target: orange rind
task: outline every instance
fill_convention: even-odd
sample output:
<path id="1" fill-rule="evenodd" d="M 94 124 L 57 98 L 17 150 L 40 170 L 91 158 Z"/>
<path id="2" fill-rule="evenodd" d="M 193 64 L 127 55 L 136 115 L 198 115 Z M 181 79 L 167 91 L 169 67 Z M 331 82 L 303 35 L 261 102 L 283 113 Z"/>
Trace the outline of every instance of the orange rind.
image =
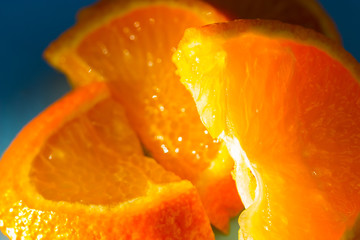
<path id="1" fill-rule="evenodd" d="M 165 170 L 152 159 L 144 156 L 136 134 L 129 126 L 124 112 L 120 104 L 114 100 L 107 86 L 103 83 L 95 83 L 76 90 L 55 103 L 28 124 L 18 135 L 4 154 L 0 162 L 0 192 L 2 196 L 0 200 L 0 230 L 11 239 L 146 239 L 150 240 L 161 239 L 214 239 L 214 235 L 197 191 L 189 181 L 181 180 L 172 173 Z"/>

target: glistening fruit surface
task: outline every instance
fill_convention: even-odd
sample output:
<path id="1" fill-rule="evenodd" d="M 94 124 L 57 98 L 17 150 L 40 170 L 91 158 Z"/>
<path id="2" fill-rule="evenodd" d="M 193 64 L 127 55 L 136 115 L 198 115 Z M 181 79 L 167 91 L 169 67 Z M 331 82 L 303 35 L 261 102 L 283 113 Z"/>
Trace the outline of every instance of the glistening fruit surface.
<path id="1" fill-rule="evenodd" d="M 239 191 L 247 208 L 240 217 L 240 239 L 340 239 L 347 230 L 348 238 L 353 233 L 351 229 L 360 211 L 360 162 L 358 157 L 360 150 L 360 106 L 359 65 L 343 48 L 314 32 L 300 27 L 283 24 L 279 22 L 256 20 L 252 21 L 240 20 L 234 22 L 210 25 L 187 31 L 174 57 L 182 81 L 192 93 L 201 117 L 212 136 L 224 139 L 236 163 L 236 175 Z M 248 173 L 249 169 L 255 177 L 256 184 L 244 185 L 244 180 L 253 184 L 254 180 Z"/>
<path id="2" fill-rule="evenodd" d="M 228 231 L 228 224 L 230 217 L 236 216 L 243 207 L 230 172 L 233 168 L 233 162 L 224 144 L 212 138 L 202 124 L 191 96 L 180 82 L 171 59 L 173 53 L 186 28 L 227 20 L 220 13 L 205 3 L 198 1 L 102 1 L 82 11 L 79 15 L 79 22 L 57 39 L 45 52 L 46 59 L 54 66 L 65 73 L 74 86 L 84 85 L 93 81 L 108 81 L 116 93 L 117 98 L 121 101 L 129 117 L 130 123 L 140 138 L 142 143 L 152 157 L 168 170 L 172 171 L 183 179 L 188 179 L 197 187 L 212 224 L 224 232 Z"/>
<path id="3" fill-rule="evenodd" d="M 11 239 L 53 239 L 57 238 L 74 240 L 83 239 L 177 239 L 214 239 L 210 224 L 197 192 L 190 182 L 181 180 L 173 174 L 165 170 L 153 160 L 144 156 L 135 132 L 129 126 L 124 112 L 120 104 L 113 99 L 107 86 L 102 83 L 95 83 L 72 92 L 51 106 L 32 121 L 22 130 L 2 157 L 0 165 L 0 229 Z"/>

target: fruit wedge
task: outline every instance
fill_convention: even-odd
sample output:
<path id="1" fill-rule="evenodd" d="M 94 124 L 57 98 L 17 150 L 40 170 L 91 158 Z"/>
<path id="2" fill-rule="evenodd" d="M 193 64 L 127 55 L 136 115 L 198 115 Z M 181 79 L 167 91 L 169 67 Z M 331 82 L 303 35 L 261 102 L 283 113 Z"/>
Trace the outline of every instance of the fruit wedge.
<path id="1" fill-rule="evenodd" d="M 130 123 L 140 138 L 143 144 L 152 157 L 168 170 L 173 172 L 182 178 L 190 180 L 197 188 L 209 217 L 212 223 L 224 232 L 228 230 L 229 218 L 238 214 L 243 207 L 230 172 L 233 168 L 233 162 L 224 144 L 213 139 L 202 124 L 190 94 L 180 82 L 171 59 L 173 53 L 186 28 L 226 20 L 223 16 L 206 4 L 198 1 L 149 1 L 102 1 L 80 12 L 78 23 L 57 39 L 45 52 L 45 56 L 49 63 L 67 75 L 71 83 L 76 87 L 95 81 L 106 81 L 110 83 L 118 98 L 122 103 L 129 117 Z"/>
<path id="2" fill-rule="evenodd" d="M 74 91 L 54 104 L 29 123 L 19 134 L 4 154 L 0 163 L 0 230 L 11 239 L 146 239 L 150 240 L 161 239 L 214 239 L 211 226 L 196 190 L 190 182 L 180 179 L 172 173 L 166 171 L 152 159 L 144 156 L 136 135 L 129 126 L 122 107 L 112 97 L 105 83 L 96 83 Z"/>
<path id="3" fill-rule="evenodd" d="M 280 21 L 292 24 L 300 25 L 317 31 L 336 41 L 341 42 L 341 36 L 337 30 L 336 25 L 317 0 L 240 0 L 206 0 L 206 1 L 222 11 L 227 13 L 227 16 L 232 19 L 259 19 L 280 20 Z"/>
<path id="4" fill-rule="evenodd" d="M 235 175 L 239 192 L 246 208 L 239 218 L 240 228 L 239 239 L 269 240 L 276 239 L 314 239 L 319 240 L 360 239 L 359 228 L 360 198 L 360 67 L 356 60 L 340 46 L 317 33 L 303 28 L 274 21 L 256 20 L 240 20 L 234 22 L 215 24 L 187 30 L 173 58 L 176 64 L 183 83 L 192 94 L 203 122 L 212 136 L 223 139 L 236 163 Z"/>

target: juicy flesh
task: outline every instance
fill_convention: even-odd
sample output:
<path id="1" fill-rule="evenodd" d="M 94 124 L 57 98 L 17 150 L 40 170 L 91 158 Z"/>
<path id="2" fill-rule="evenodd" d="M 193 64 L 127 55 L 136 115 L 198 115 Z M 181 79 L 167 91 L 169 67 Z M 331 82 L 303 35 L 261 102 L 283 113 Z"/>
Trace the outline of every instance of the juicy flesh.
<path id="1" fill-rule="evenodd" d="M 123 202 L 146 195 L 148 189 L 155 183 L 168 182 L 176 179 L 172 174 L 161 171 L 154 161 L 143 156 L 141 147 L 135 134 L 128 124 L 124 113 L 120 105 L 112 100 L 108 99 L 97 104 L 91 109 L 66 123 L 47 140 L 37 157 L 33 161 L 30 173 L 30 179 L 41 195 L 48 200 L 59 201 L 76 202 L 87 204 L 111 205 Z M 156 172 L 156 177 L 150 172 Z"/>
<path id="2" fill-rule="evenodd" d="M 237 39 L 229 40 L 223 47 L 228 54 L 227 72 L 235 73 L 229 81 L 228 92 L 229 97 L 228 112 L 238 138 L 249 159 L 258 158 L 267 158 L 273 155 L 297 155 L 295 159 L 290 158 L 275 160 L 281 163 L 297 164 L 298 161 L 309 170 L 310 178 L 316 184 L 318 189 L 325 193 L 334 203 L 333 207 L 338 211 L 352 213 L 351 209 L 344 210 L 350 206 L 337 201 L 339 195 L 344 196 L 350 202 L 358 197 L 360 187 L 356 184 L 360 175 L 353 171 L 359 168 L 357 153 L 360 149 L 359 128 L 360 114 L 360 89 L 359 84 L 348 71 L 338 62 L 314 47 L 303 46 L 287 40 L 271 40 L 250 34 Z M 265 166 L 270 162 L 266 161 L 257 163 Z M 242 94 L 239 98 L 239 88 Z M 269 137 L 275 133 L 275 137 Z M 331 184 L 336 182 L 340 184 Z"/>
<path id="3" fill-rule="evenodd" d="M 131 122 L 151 155 L 159 161 L 168 169 L 173 171 L 180 176 L 189 179 L 196 179 L 198 172 L 209 167 L 211 160 L 217 156 L 220 147 L 219 143 L 211 138 L 200 120 L 191 96 L 181 84 L 175 74 L 175 66 L 171 61 L 171 57 L 183 33 L 182 29 L 192 26 L 201 25 L 205 23 L 199 17 L 185 10 L 162 7 L 149 8 L 136 10 L 119 19 L 112 21 L 105 26 L 88 35 L 79 45 L 77 54 L 87 62 L 93 71 L 99 72 L 108 80 L 112 81 L 116 86 L 120 98 L 128 111 Z"/>
<path id="4" fill-rule="evenodd" d="M 279 236 L 292 236 L 298 227 L 302 227 L 304 236 L 298 233 L 299 238 L 312 236 L 316 239 L 338 239 L 356 216 L 360 208 L 359 199 L 360 188 L 357 184 L 360 178 L 357 170 L 360 166 L 357 159 L 360 145 L 358 121 L 360 121 L 359 106 L 360 87 L 347 70 L 324 53 L 313 47 L 305 47 L 290 41 L 278 41 L 249 35 L 228 41 L 223 48 L 228 54 L 228 72 L 234 73 L 228 87 L 229 100 L 228 109 L 229 116 L 235 127 L 236 135 L 261 179 L 262 189 L 262 201 L 258 203 L 256 212 L 251 217 L 252 223 L 258 222 L 256 230 L 243 220 L 247 228 L 254 233 L 260 228 L 264 237 L 267 231 L 272 231 L 275 240 Z M 235 89 L 241 90 L 241 98 Z"/>
<path id="5" fill-rule="evenodd" d="M 250 204 L 247 210 L 240 217 L 240 236 L 247 239 L 340 239 L 345 229 L 350 228 L 360 211 L 360 173 L 360 167 L 358 154 L 360 150 L 360 85 L 346 68 L 328 55 L 314 47 L 303 45 L 290 40 L 280 39 L 273 39 L 256 34 L 247 33 L 212 45 L 213 42 L 196 37 L 196 32 L 189 32 L 186 40 L 174 58 L 181 72 L 182 81 L 192 92 L 204 123 L 213 135 L 222 137 L 227 143 L 229 149 L 241 170 L 237 180 L 242 181 L 249 179 L 246 174 L 249 170 L 253 171 L 257 181 L 259 196 L 253 198 L 254 185 L 244 187 L 240 181 L 238 187 Z M 246 165 L 244 158 L 238 157 L 241 151 L 245 152 L 251 166 Z M 211 111 L 215 118 L 209 118 L 210 114 L 203 114 Z M 214 65 L 221 68 L 213 69 L 208 67 Z M 238 141 L 241 145 L 233 144 Z M 222 56 L 220 60 L 215 56 Z"/>
<path id="6" fill-rule="evenodd" d="M 108 81 L 117 98 L 125 108 L 130 123 L 142 142 L 147 153 L 157 160 L 163 167 L 184 179 L 190 180 L 197 188 L 212 224 L 224 232 L 228 230 L 230 217 L 236 216 L 243 208 L 231 175 L 234 163 L 223 144 L 213 139 L 201 122 L 200 118 L 190 94 L 179 81 L 179 77 L 175 73 L 176 69 L 171 60 L 172 55 L 186 28 L 226 20 L 223 16 L 219 15 L 215 10 L 200 2 L 192 3 L 183 3 L 170 1 L 161 3 L 147 3 L 145 7 L 138 6 L 125 12 L 102 11 L 112 2 L 104 2 L 105 8 L 93 8 L 83 14 L 79 17 L 83 19 L 91 16 L 91 12 L 100 19 L 100 24 L 90 22 L 85 28 L 81 21 L 56 41 L 46 53 L 47 58 L 58 68 L 68 75 L 73 85 L 78 86 L 94 81 Z"/>

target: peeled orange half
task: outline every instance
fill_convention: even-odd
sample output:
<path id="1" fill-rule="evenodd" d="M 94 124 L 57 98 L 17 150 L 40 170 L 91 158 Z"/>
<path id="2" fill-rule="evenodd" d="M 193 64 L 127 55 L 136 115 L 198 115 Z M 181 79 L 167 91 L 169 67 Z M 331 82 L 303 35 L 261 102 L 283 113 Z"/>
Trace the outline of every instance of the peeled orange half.
<path id="1" fill-rule="evenodd" d="M 360 239 L 359 228 L 360 198 L 360 85 L 360 67 L 358 62 L 340 46 L 311 30 L 274 21 L 256 20 L 241 20 L 233 22 L 215 24 L 187 30 L 174 57 L 182 82 L 191 92 L 202 120 L 212 136 L 223 139 L 236 163 L 235 175 L 239 192 L 246 208 L 239 218 L 240 227 L 239 238 L 259 240 L 284 239 L 314 239 L 319 240 Z"/>
<path id="2" fill-rule="evenodd" d="M 153 158 L 168 170 L 183 178 L 191 181 L 197 188 L 211 222 L 225 233 L 228 229 L 229 218 L 238 214 L 243 207 L 230 172 L 233 168 L 233 161 L 230 157 L 224 144 L 213 139 L 202 124 L 190 94 L 180 82 L 171 59 L 173 53 L 186 28 L 227 20 L 223 16 L 210 6 L 199 1 L 102 1 L 80 12 L 78 23 L 57 39 L 45 52 L 45 56 L 49 63 L 67 75 L 71 83 L 76 87 L 95 81 L 105 81 L 109 83 L 126 110 L 131 125 L 139 136 L 142 143 Z"/>
<path id="3" fill-rule="evenodd" d="M 196 190 L 189 181 L 181 180 L 173 174 L 165 170 L 152 159 L 144 156 L 135 132 L 130 128 L 121 105 L 114 100 L 107 86 L 102 83 L 94 83 L 69 94 L 51 106 L 32 121 L 22 130 L 4 154 L 0 163 L 0 230 L 11 239 L 149 239 L 194 239 L 215 239 L 210 224 Z"/>

